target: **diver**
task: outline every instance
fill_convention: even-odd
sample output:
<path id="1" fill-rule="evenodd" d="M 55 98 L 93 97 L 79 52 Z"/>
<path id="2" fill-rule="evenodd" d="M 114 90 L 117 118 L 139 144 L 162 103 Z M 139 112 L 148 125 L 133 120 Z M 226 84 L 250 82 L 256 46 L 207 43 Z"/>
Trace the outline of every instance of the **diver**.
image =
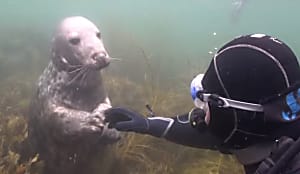
<path id="1" fill-rule="evenodd" d="M 248 0 L 234 0 L 233 4 L 232 2 L 234 8 L 232 12 L 231 17 L 232 22 L 237 22 L 239 18 L 240 17 L 242 12 L 245 7 L 245 4 L 246 6 Z"/>
<path id="2" fill-rule="evenodd" d="M 272 174 L 279 173 L 300 174 L 300 139 L 296 141 L 300 135 L 300 70 L 297 58 L 291 49 L 282 41 L 264 34 L 253 34 L 238 37 L 225 44 L 214 56 L 206 72 L 198 75 L 191 81 L 191 94 L 195 107 L 188 113 L 171 117 L 146 117 L 139 113 L 127 108 L 115 107 L 106 111 L 106 120 L 109 126 L 121 131 L 131 131 L 163 138 L 172 142 L 193 147 L 217 150 L 221 152 L 235 155 L 244 167 L 246 174 L 254 173 L 259 174 L 265 173 Z"/>

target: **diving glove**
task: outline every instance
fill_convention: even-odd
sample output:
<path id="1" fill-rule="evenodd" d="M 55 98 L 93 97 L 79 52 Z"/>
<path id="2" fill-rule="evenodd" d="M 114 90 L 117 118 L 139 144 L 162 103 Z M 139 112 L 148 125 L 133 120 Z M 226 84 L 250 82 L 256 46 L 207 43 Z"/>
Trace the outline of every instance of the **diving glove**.
<path id="1" fill-rule="evenodd" d="M 108 122 L 108 127 L 111 128 L 115 128 L 120 131 L 132 131 L 138 133 L 149 134 L 158 137 L 163 137 L 165 136 L 172 125 L 174 121 L 174 120 L 170 118 L 158 117 L 150 117 L 148 118 L 139 113 L 125 108 L 117 107 L 115 108 L 111 108 L 105 111 L 105 122 Z"/>

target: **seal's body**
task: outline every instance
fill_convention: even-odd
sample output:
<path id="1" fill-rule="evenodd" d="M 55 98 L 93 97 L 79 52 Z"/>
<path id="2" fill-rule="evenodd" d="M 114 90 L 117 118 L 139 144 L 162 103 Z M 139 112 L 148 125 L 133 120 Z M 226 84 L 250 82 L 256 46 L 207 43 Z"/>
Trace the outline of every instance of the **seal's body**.
<path id="1" fill-rule="evenodd" d="M 56 31 L 52 43 L 52 48 L 51 61 L 40 77 L 37 84 L 37 90 L 31 104 L 29 122 L 29 136 L 42 158 L 46 163 L 46 168 L 49 173 L 74 173 L 87 172 L 85 169 L 98 152 L 103 151 L 106 144 L 110 144 L 119 140 L 119 135 L 117 131 L 113 129 L 108 129 L 103 122 L 104 118 L 103 111 L 111 107 L 109 99 L 105 91 L 100 72 L 101 69 L 109 65 L 109 57 L 102 42 L 100 32 L 94 24 L 85 18 L 77 16 L 78 17 L 70 17 L 63 20 Z"/>

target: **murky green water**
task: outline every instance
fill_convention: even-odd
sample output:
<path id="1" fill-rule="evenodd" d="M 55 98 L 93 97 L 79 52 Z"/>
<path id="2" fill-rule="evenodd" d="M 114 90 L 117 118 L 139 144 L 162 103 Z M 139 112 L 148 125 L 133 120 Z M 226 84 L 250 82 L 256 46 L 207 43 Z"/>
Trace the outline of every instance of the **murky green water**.
<path id="1" fill-rule="evenodd" d="M 292 47 L 296 54 L 300 56 L 300 36 L 298 32 L 300 25 L 298 19 L 300 15 L 299 8 L 300 2 L 295 0 L 248 0 L 238 14 L 232 0 L 167 0 L 163 1 L 155 0 L 55 0 L 48 1 L 36 0 L 0 0 L 0 91 L 1 95 L 0 110 L 1 124 L 0 128 L 1 146 L 0 150 L 2 156 L 9 156 L 9 150 L 17 149 L 20 139 L 9 139 L 10 135 L 18 136 L 26 130 L 19 122 L 15 124 L 14 119 L 26 115 L 26 110 L 32 91 L 32 86 L 39 75 L 48 62 L 51 36 L 58 22 L 66 16 L 79 15 L 87 17 L 97 24 L 103 33 L 104 43 L 112 57 L 122 58 L 121 62 L 113 62 L 106 72 L 108 76 L 116 78 L 121 85 L 115 84 L 108 80 L 107 84 L 111 85 L 109 91 L 114 105 L 125 105 L 142 111 L 145 103 L 149 103 L 155 106 L 159 113 L 170 115 L 184 112 L 193 107 L 189 97 L 188 85 L 193 76 L 200 72 L 205 71 L 214 51 L 224 43 L 237 35 L 253 33 L 266 33 L 279 38 Z M 144 139 L 138 136 L 133 138 L 133 142 L 144 144 L 150 143 L 151 149 L 157 149 L 156 156 L 148 156 L 147 151 L 137 152 L 146 154 L 148 166 L 136 159 L 126 156 L 122 159 L 126 160 L 130 158 L 132 163 L 139 161 L 140 171 L 151 173 L 187 173 L 221 173 L 238 173 L 242 171 L 231 156 L 224 156 L 214 152 L 185 148 L 155 139 L 148 138 Z M 0 166 L 10 166 L 10 168 L 4 167 L 3 172 L 14 173 L 15 168 L 20 164 L 15 160 L 0 161 Z M 160 166 L 160 160 L 168 161 Z M 129 163 L 123 163 L 128 166 L 136 166 Z M 154 143 L 163 144 L 158 147 Z M 132 145 L 131 150 L 136 151 Z M 7 122 L 12 124 L 7 126 Z"/>

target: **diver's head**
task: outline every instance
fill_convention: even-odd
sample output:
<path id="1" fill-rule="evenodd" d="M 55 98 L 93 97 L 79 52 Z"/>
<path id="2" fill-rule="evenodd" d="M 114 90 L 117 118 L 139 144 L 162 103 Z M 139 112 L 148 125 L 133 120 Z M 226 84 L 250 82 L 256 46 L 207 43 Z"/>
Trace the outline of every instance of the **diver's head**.
<path id="1" fill-rule="evenodd" d="M 263 139 L 268 137 L 274 126 L 279 124 L 273 122 L 266 119 L 264 108 L 265 102 L 269 102 L 277 98 L 296 85 L 300 80 L 300 68 L 296 57 L 291 49 L 283 42 L 273 37 L 262 34 L 255 34 L 238 37 L 234 39 L 223 46 L 215 55 L 204 75 L 198 75 L 191 84 L 191 93 L 196 106 L 204 108 L 209 105 L 210 119 L 209 126 L 214 134 L 224 140 L 224 144 L 228 144 L 236 148 L 243 148 L 254 143 L 259 139 Z M 204 104 L 200 102 L 204 100 Z"/>

